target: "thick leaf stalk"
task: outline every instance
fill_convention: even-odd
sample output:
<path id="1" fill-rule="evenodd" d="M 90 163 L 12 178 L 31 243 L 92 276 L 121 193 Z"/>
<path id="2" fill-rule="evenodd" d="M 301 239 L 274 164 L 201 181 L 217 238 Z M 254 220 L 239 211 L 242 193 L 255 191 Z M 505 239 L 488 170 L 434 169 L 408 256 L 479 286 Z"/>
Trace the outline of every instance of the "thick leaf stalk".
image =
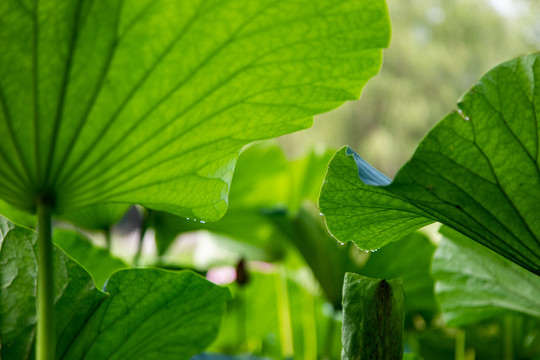
<path id="1" fill-rule="evenodd" d="M 54 316 L 53 308 L 54 302 L 54 285 L 53 262 L 52 223 L 51 222 L 51 207 L 44 201 L 39 201 L 37 205 L 38 219 L 38 276 L 37 299 L 38 320 L 37 325 L 36 356 L 37 360 L 53 360 L 55 349 Z"/>

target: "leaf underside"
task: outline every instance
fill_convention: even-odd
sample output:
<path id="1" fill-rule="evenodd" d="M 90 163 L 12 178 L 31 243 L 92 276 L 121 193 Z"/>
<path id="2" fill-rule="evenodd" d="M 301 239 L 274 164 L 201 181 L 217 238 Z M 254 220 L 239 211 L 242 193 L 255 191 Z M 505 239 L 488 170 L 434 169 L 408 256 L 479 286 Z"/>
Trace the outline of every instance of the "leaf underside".
<path id="1" fill-rule="evenodd" d="M 433 275 L 436 280 L 436 292 L 446 323 L 450 326 L 462 326 L 511 311 L 529 315 L 540 319 L 540 278 L 489 250 L 471 241 L 464 236 L 451 229 L 443 227 L 441 231 L 444 237 L 434 255 L 432 269 Z"/>
<path id="2" fill-rule="evenodd" d="M 37 198 L 44 198 L 59 214 L 100 202 L 138 203 L 150 208 L 208 220 L 217 220 L 225 212 L 228 186 L 239 149 L 253 140 L 273 137 L 311 126 L 311 116 L 329 110 L 358 97 L 365 82 L 378 71 L 381 63 L 381 49 L 389 42 L 389 21 L 384 1 L 328 0 L 267 0 L 123 1 L 61 0 L 33 1 L 5 0 L 0 3 L 0 160 L 0 198 L 20 209 L 33 211 Z"/>
<path id="3" fill-rule="evenodd" d="M 336 154 L 330 165 L 320 197 L 320 207 L 326 218 L 328 228 L 341 241 L 353 241 L 363 249 L 376 249 L 422 226 L 437 221 L 445 224 L 536 274 L 540 274 L 540 181 L 539 153 L 540 85 L 540 53 L 535 53 L 503 63 L 486 74 L 458 105 L 459 111 L 448 115 L 423 140 L 412 158 L 399 172 L 392 182 L 349 149 L 343 149 Z"/>

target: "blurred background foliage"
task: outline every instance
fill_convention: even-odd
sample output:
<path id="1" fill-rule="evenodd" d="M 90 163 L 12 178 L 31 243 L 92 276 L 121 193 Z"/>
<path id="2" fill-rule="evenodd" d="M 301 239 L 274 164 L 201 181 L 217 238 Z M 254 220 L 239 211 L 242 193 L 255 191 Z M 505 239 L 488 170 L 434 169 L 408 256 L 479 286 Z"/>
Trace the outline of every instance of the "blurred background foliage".
<path id="1" fill-rule="evenodd" d="M 233 295 L 218 338 L 208 352 L 195 359 L 339 359 L 341 348 L 341 291 L 345 272 L 350 271 L 376 278 L 402 278 L 405 297 L 405 350 L 409 359 L 540 359 L 540 322 L 536 316 L 496 305 L 480 308 L 471 301 L 464 313 L 479 314 L 474 322 L 463 321 L 452 328 L 445 321 L 458 302 L 447 296 L 442 303 L 436 283 L 451 288 L 472 281 L 458 271 L 464 267 L 449 269 L 445 257 L 458 260 L 463 249 L 459 243 L 451 243 L 456 255 L 441 254 L 440 235 L 432 231 L 413 234 L 374 253 L 365 253 L 351 244 L 339 244 L 329 234 L 317 209 L 317 199 L 328 161 L 336 149 L 347 144 L 378 169 L 391 177 L 412 154 L 418 143 L 431 127 L 456 107 L 456 101 L 489 69 L 503 61 L 540 48 L 540 2 L 536 0 L 388 0 L 393 32 L 391 47 L 385 51 L 382 71 L 366 85 L 361 100 L 350 102 L 329 113 L 316 117 L 313 128 L 282 137 L 276 141 L 256 144 L 244 150 L 238 162 L 231 187 L 228 212 L 220 221 L 210 224 L 134 207 L 119 225 L 112 226 L 124 209 L 113 205 L 84 211 L 64 219 L 83 229 L 95 229 L 84 251 L 77 252 L 73 244 L 75 235 L 67 232 L 58 234 L 56 242 L 90 271 L 100 286 L 114 270 L 127 264 L 193 270 L 218 283 L 229 286 Z M 485 287 L 511 304 L 503 285 L 485 278 Z M 436 275 L 431 269 L 434 253 L 440 270 Z M 110 255 L 107 268 L 96 266 Z M 485 271 L 500 271 L 495 267 Z M 104 251 L 108 247 L 113 256 Z"/>

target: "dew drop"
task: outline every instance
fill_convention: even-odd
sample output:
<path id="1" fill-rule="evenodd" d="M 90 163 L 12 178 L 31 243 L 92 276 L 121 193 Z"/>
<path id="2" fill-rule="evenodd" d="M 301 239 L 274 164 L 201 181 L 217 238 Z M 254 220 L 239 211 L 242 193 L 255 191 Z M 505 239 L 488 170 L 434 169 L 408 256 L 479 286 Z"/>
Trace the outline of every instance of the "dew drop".
<path id="1" fill-rule="evenodd" d="M 206 222 L 201 220 L 200 223 L 204 223 Z"/>
<path id="2" fill-rule="evenodd" d="M 319 214 L 320 216 L 324 216 L 324 214 L 320 212 Z"/>
<path id="3" fill-rule="evenodd" d="M 190 220 L 190 218 L 186 218 L 186 220 Z"/>
<path id="4" fill-rule="evenodd" d="M 461 117 L 466 121 L 470 121 L 470 118 L 464 114 L 462 110 L 460 109 L 458 109 L 458 112 Z"/>

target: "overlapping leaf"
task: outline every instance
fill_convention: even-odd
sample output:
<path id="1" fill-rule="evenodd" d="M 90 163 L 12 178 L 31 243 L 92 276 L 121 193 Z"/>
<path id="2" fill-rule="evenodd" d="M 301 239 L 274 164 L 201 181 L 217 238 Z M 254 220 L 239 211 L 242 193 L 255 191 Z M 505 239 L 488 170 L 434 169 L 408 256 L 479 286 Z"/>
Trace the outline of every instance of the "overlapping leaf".
<path id="1" fill-rule="evenodd" d="M 540 278 L 487 249 L 480 246 L 464 236 L 448 228 L 442 229 L 444 237 L 434 256 L 432 270 L 436 281 L 436 290 L 446 322 L 452 326 L 461 326 L 501 314 L 509 312 L 516 312 L 526 314 L 540 319 Z"/>
<path id="2" fill-rule="evenodd" d="M 233 166 L 239 150 L 253 140 L 272 137 L 308 127 L 314 114 L 330 110 L 347 100 L 356 99 L 366 81 L 379 70 L 382 48 L 388 44 L 389 32 L 387 10 L 383 1 L 302 0 L 280 1 L 272 0 L 120 1 L 62 0 L 32 1 L 5 0 L 0 4 L 0 198 L 21 209 L 32 211 L 37 197 L 44 198 L 59 214 L 99 202 L 140 203 L 147 207 L 186 216 L 214 220 L 223 215 Z"/>
<path id="3" fill-rule="evenodd" d="M 156 269 L 133 269 L 116 272 L 108 282 L 106 289 L 109 295 L 86 322 L 77 337 L 66 351 L 64 357 L 68 359 L 79 359 L 84 357 L 90 359 L 126 359 L 139 357 L 146 359 L 170 359 L 189 358 L 205 349 L 213 340 L 217 334 L 229 292 L 225 289 L 220 288 L 191 272 L 168 272 Z"/>
<path id="4" fill-rule="evenodd" d="M 114 274 L 107 283 L 107 293 L 97 290 L 89 274 L 79 265 L 56 247 L 54 251 L 55 299 L 56 354 L 59 359 L 125 359 L 129 358 L 162 359 L 188 358 L 204 350 L 216 336 L 229 292 L 190 272 L 170 272 L 154 269 L 135 269 L 120 271 Z M 36 233 L 17 227 L 0 217 L 0 336 L 2 340 L 1 357 L 8 359 L 32 359 L 36 319 L 36 285 L 37 268 L 35 252 Z"/>
<path id="5" fill-rule="evenodd" d="M 435 127 L 422 142 L 413 157 L 399 172 L 393 182 L 377 171 L 349 149 L 343 149 L 336 154 L 330 166 L 320 198 L 321 211 L 325 214 L 328 227 L 340 241 L 353 241 L 363 249 L 376 249 L 428 223 L 439 221 L 455 229 L 531 271 L 540 274 L 540 172 L 539 164 L 540 74 L 540 54 L 534 53 L 502 64 L 486 74 L 459 104 L 459 111 L 450 114 Z"/>

